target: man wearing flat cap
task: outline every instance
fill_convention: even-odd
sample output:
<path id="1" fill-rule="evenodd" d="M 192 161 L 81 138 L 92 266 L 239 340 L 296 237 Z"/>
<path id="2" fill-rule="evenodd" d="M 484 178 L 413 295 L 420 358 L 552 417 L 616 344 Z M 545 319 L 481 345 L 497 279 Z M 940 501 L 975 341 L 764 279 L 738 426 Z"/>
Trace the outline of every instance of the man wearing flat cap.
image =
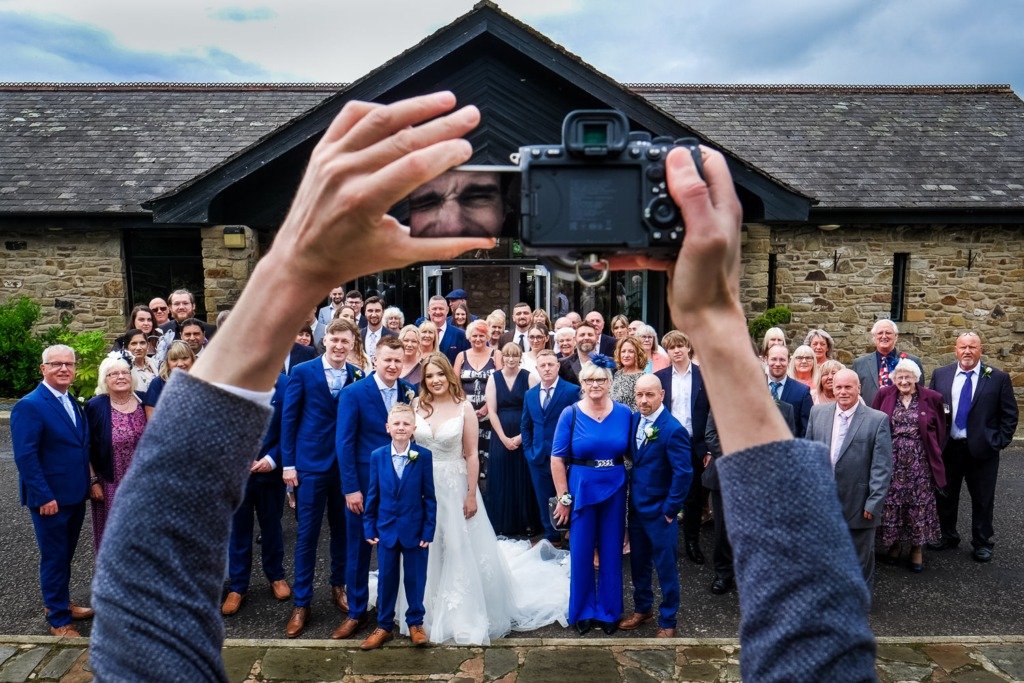
<path id="1" fill-rule="evenodd" d="M 459 304 L 465 305 L 468 311 L 469 309 L 467 301 L 468 295 L 464 289 L 459 288 L 451 291 L 445 297 L 448 303 L 450 312 L 447 320 L 450 325 L 453 320 L 453 314 Z M 467 322 L 477 320 L 478 316 L 469 313 Z"/>

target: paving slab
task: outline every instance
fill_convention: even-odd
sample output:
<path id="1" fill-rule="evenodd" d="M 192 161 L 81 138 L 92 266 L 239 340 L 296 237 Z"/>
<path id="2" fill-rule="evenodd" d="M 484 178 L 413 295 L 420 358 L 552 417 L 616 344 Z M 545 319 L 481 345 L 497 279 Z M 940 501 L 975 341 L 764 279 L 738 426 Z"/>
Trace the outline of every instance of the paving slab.
<path id="1" fill-rule="evenodd" d="M 267 648 L 257 647 L 231 647 L 222 649 L 222 656 L 229 681 L 233 683 L 240 683 L 248 678 L 255 662 L 267 652 Z"/>
<path id="2" fill-rule="evenodd" d="M 933 668 L 930 664 L 925 666 L 903 662 L 894 662 L 878 662 L 878 668 L 882 673 L 882 680 L 892 683 L 899 683 L 905 681 L 926 681 L 932 676 Z"/>
<path id="3" fill-rule="evenodd" d="M 0 646 L 0 666 L 13 655 L 18 651 L 18 647 L 8 646 Z"/>
<path id="4" fill-rule="evenodd" d="M 15 655 L 6 662 L 0 672 L 0 683 L 24 683 L 32 672 L 52 649 L 46 646 L 32 648 Z"/>
<path id="5" fill-rule="evenodd" d="M 528 652 L 518 677 L 519 683 L 549 683 L 554 680 L 563 683 L 616 683 L 621 680 L 617 664 L 613 655 L 609 650 L 592 648 L 555 648 L 548 650 L 532 650 Z"/>
<path id="6" fill-rule="evenodd" d="M 956 674 L 952 676 L 953 683 L 1006 683 L 1006 679 L 991 672 L 983 669 L 977 669 L 961 674 Z"/>
<path id="7" fill-rule="evenodd" d="M 674 679 L 676 664 L 676 654 L 675 649 L 661 648 L 663 649 L 630 649 L 624 650 L 624 654 L 639 665 L 645 671 L 660 680 Z"/>
<path id="8" fill-rule="evenodd" d="M 507 648 L 488 648 L 484 654 L 484 669 L 483 673 L 486 680 L 492 680 L 501 678 L 513 671 L 518 667 L 519 659 L 518 654 L 515 650 Z"/>
<path id="9" fill-rule="evenodd" d="M 390 647 L 386 644 L 383 648 L 369 652 L 355 651 L 351 653 L 352 674 L 393 675 L 412 675 L 428 673 L 445 674 L 457 674 L 462 664 L 477 654 L 469 649 Z"/>
<path id="10" fill-rule="evenodd" d="M 268 650 L 262 661 L 262 676 L 267 680 L 306 681 L 336 681 L 344 678 L 349 661 L 349 654 L 343 649 L 317 650 L 306 648 L 279 648 Z"/>
<path id="11" fill-rule="evenodd" d="M 696 683 L 713 683 L 718 680 L 720 672 L 720 667 L 710 663 L 688 663 L 680 666 L 678 670 L 678 680 Z"/>
<path id="12" fill-rule="evenodd" d="M 942 644 L 931 644 L 923 646 L 922 651 L 926 654 L 946 672 L 952 672 L 961 667 L 972 664 L 975 661 L 970 658 L 968 649 L 962 645 L 949 643 Z"/>
<path id="13" fill-rule="evenodd" d="M 725 660 L 727 655 L 722 648 L 710 646 L 690 646 L 683 649 L 683 655 L 688 662 L 715 661 Z"/>
<path id="14" fill-rule="evenodd" d="M 626 683 L 661 683 L 661 679 L 656 678 L 637 668 L 629 668 L 624 670 L 624 673 L 621 679 Z"/>
<path id="15" fill-rule="evenodd" d="M 877 657 L 880 659 L 903 663 L 909 663 L 926 666 L 931 663 L 930 659 L 923 653 L 909 646 L 898 645 L 880 644 L 877 648 Z"/>
<path id="16" fill-rule="evenodd" d="M 994 646 L 982 646 L 977 648 L 979 652 L 1013 680 L 1024 680 L 1024 647 L 1009 645 L 998 645 Z"/>
<path id="17" fill-rule="evenodd" d="M 38 674 L 38 679 L 47 680 L 58 680 L 65 676 L 82 654 L 86 651 L 85 648 L 63 648 L 56 653 L 47 663 Z"/>

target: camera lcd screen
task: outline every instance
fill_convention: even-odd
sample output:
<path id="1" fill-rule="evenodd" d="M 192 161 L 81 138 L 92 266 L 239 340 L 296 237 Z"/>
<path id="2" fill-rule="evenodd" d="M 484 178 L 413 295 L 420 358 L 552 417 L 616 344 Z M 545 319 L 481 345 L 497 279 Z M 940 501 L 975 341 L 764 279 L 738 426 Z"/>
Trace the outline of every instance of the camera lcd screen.
<path id="1" fill-rule="evenodd" d="M 391 215 L 409 227 L 412 235 L 418 237 L 498 237 L 515 235 L 518 224 L 518 216 L 514 210 L 518 204 L 519 182 L 519 168 L 494 166 L 482 167 L 463 166 L 451 170 L 416 189 L 390 211 Z"/>
<path id="2" fill-rule="evenodd" d="M 575 166 L 537 166 L 531 169 L 529 183 L 532 196 L 529 243 L 539 246 L 577 246 L 588 245 L 629 246 L 643 241 L 646 235 L 640 231 L 641 200 L 642 186 L 639 166 L 603 166 L 599 168 Z"/>

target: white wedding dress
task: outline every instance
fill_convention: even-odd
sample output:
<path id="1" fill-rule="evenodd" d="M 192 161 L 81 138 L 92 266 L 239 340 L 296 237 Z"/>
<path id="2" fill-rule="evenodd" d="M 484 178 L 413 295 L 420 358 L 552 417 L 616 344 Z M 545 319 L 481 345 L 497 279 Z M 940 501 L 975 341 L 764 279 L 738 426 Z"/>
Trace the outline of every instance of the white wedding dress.
<path id="1" fill-rule="evenodd" d="M 424 628 L 431 642 L 488 645 L 491 639 L 505 636 L 512 630 L 532 630 L 557 621 L 565 628 L 569 588 L 568 552 L 555 549 L 547 540 L 531 547 L 529 541 L 497 540 L 478 490 L 477 513 L 469 520 L 464 518 L 463 507 L 467 490 L 467 470 L 462 447 L 464 415 L 460 414 L 442 423 L 435 434 L 426 420 L 417 413 L 414 442 L 432 451 L 437 514 L 435 538 L 429 549 L 426 587 Z M 403 634 L 408 628 L 402 619 L 406 604 L 403 590 L 396 611 Z"/>

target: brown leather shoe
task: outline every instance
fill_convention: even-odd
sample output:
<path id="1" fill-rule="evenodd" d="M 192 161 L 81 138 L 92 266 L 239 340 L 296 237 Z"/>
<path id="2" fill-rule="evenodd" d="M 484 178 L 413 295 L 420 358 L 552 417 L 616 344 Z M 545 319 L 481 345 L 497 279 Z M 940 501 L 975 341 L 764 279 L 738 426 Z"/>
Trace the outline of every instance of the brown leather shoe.
<path id="1" fill-rule="evenodd" d="M 63 638 L 80 638 L 81 636 L 73 624 L 69 624 L 58 627 L 50 627 L 49 631 L 51 635 Z"/>
<path id="2" fill-rule="evenodd" d="M 71 614 L 71 618 L 76 621 L 92 619 L 94 616 L 94 610 L 89 607 L 83 607 L 76 605 L 73 603 L 69 603 L 69 610 Z M 44 613 L 48 616 L 50 612 L 49 608 L 44 607 Z"/>
<path id="3" fill-rule="evenodd" d="M 287 624 L 286 629 L 286 636 L 289 638 L 295 638 L 302 634 L 306 626 L 306 622 L 310 615 L 310 607 L 295 607 Z"/>
<path id="4" fill-rule="evenodd" d="M 365 626 L 368 620 L 366 613 L 358 618 L 347 618 L 336 628 L 331 632 L 331 639 L 346 639 L 350 638 L 364 626 Z"/>
<path id="5" fill-rule="evenodd" d="M 428 644 L 428 638 L 422 626 L 423 625 L 409 625 L 409 635 L 413 646 L 422 647 Z"/>
<path id="6" fill-rule="evenodd" d="M 653 618 L 653 611 L 642 613 L 635 612 L 619 621 L 618 625 L 618 629 L 627 631 L 637 629 L 640 625 Z"/>
<path id="7" fill-rule="evenodd" d="M 659 628 L 655 634 L 655 638 L 674 638 L 676 635 L 676 628 Z"/>
<path id="8" fill-rule="evenodd" d="M 288 599 L 292 594 L 291 589 L 286 580 L 283 579 L 271 582 L 271 587 L 275 598 L 280 601 Z"/>
<path id="9" fill-rule="evenodd" d="M 392 632 L 381 628 L 377 628 L 360 644 L 360 649 L 365 650 L 371 650 L 379 648 L 385 643 L 395 638 Z"/>
<path id="10" fill-rule="evenodd" d="M 334 602 L 340 611 L 347 613 L 350 610 L 345 588 L 344 586 L 332 586 L 332 597 Z"/>
<path id="11" fill-rule="evenodd" d="M 222 615 L 227 616 L 233 615 L 238 612 L 242 604 L 245 595 L 232 591 L 227 594 L 227 595 L 222 605 L 221 611 Z"/>

